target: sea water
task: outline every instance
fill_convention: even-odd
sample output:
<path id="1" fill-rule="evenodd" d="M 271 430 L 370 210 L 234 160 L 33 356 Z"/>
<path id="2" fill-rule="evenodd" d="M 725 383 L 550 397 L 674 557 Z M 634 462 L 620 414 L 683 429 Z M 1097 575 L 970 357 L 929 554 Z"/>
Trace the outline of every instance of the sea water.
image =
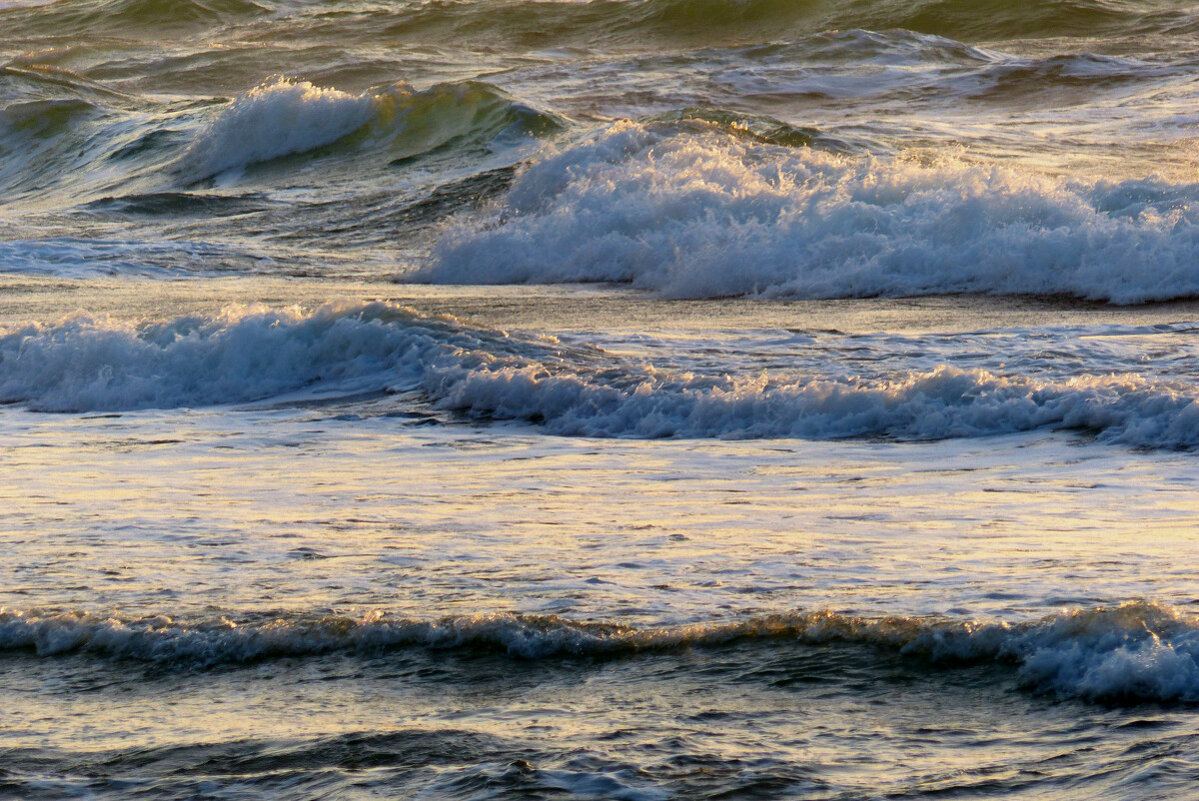
<path id="1" fill-rule="evenodd" d="M 989 0 L 615 0 L 547 1 L 19 0 L 0 4 L 0 798 L 17 798 L 1181 798 L 1199 797 L 1199 539 L 1194 524 L 1199 488 L 1199 207 L 1195 7 L 1171 0 L 1054 0 L 1029 6 Z"/>

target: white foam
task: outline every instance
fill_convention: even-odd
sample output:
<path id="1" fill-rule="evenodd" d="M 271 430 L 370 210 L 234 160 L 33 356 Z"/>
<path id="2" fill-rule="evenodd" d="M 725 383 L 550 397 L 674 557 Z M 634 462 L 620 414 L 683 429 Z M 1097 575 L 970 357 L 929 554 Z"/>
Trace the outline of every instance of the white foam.
<path id="1" fill-rule="evenodd" d="M 950 157 L 931 164 L 901 157 L 846 157 L 804 148 L 776 148 L 687 127 L 620 123 L 588 142 L 544 157 L 520 176 L 509 193 L 488 215 L 450 227 L 414 280 L 453 283 L 619 281 L 675 298 L 750 295 L 820 298 L 977 292 L 1063 294 L 1123 304 L 1199 295 L 1199 185 L 1174 185 L 1155 180 L 1096 183 L 1043 175 L 1024 168 L 985 166 Z"/>
<path id="2" fill-rule="evenodd" d="M 1082 377 L 1060 382 L 1001 377 L 982 370 L 963 370 L 945 366 L 880 382 L 820 379 L 773 383 L 768 378 L 716 380 L 647 375 L 641 380 L 619 387 L 578 375 L 546 375 L 542 367 L 500 367 L 496 369 L 443 368 L 425 373 L 424 385 L 440 406 L 490 417 L 539 420 L 552 433 L 580 436 L 775 438 L 893 437 L 903 439 L 933 439 L 1003 434 L 1049 427 L 1097 431 L 1106 440 L 1151 447 L 1193 447 L 1199 444 L 1199 405 L 1192 394 L 1175 387 L 1155 385 L 1138 378 Z"/>
<path id="3" fill-rule="evenodd" d="M 985 436 L 1046 428 L 1087 429 L 1105 440 L 1147 447 L 1199 447 L 1199 407 L 1193 387 L 1176 380 L 1157 380 L 1137 375 L 1081 375 L 1065 378 L 1020 376 L 946 366 L 905 371 L 902 364 L 879 377 L 787 375 L 696 375 L 622 361 L 593 363 L 597 355 L 425 318 L 385 303 L 324 306 L 312 312 L 235 306 L 214 317 L 186 317 L 141 328 L 125 321 L 77 315 L 50 326 L 33 325 L 0 334 L 0 401 L 21 402 L 34 410 L 79 411 L 225 404 L 267 398 L 314 386 L 341 393 L 420 390 L 433 406 L 487 419 L 536 421 L 549 433 L 591 437 L 800 438 L 886 437 L 914 439 Z"/>
<path id="4" fill-rule="evenodd" d="M 260 85 L 238 97 L 197 135 L 179 162 L 178 169 L 187 181 L 195 181 L 248 165 L 311 150 L 332 143 L 367 124 L 375 114 L 375 99 L 369 94 L 355 95 L 335 89 L 318 87 L 307 81 L 298 82 L 280 78 Z"/>
<path id="5" fill-rule="evenodd" d="M 1199 701 L 1199 621 L 1175 608 L 1144 602 L 1131 602 L 1118 606 L 1066 611 L 1039 621 L 1013 624 L 903 617 L 863 618 L 824 612 L 796 613 L 721 622 L 642 628 L 615 624 L 579 623 L 554 616 L 537 617 L 497 613 L 460 616 L 427 621 L 389 618 L 377 612 L 359 619 L 297 616 L 239 624 L 225 619 L 193 623 L 174 621 L 165 616 L 126 619 L 76 612 L 45 614 L 0 608 L 0 650 L 31 650 L 44 657 L 79 652 L 198 668 L 272 658 L 310 656 L 333 652 L 372 653 L 406 647 L 487 649 L 526 659 L 664 651 L 693 647 L 714 647 L 738 641 L 869 644 L 935 663 L 993 663 L 1014 665 L 1022 685 L 1037 691 L 1096 700 Z"/>
<path id="6" fill-rule="evenodd" d="M 275 311 L 260 307 L 231 307 L 215 317 L 183 317 L 161 324 L 140 327 L 127 321 L 78 314 L 50 326 L 33 325 L 0 334 L 0 398 L 21 400 L 34 409 L 55 411 L 189 406 L 239 402 L 277 395 L 322 381 L 352 390 L 359 379 L 377 390 L 399 379 L 405 358 L 418 365 L 424 352 L 446 342 L 432 337 L 428 328 L 391 324 L 398 319 L 409 319 L 402 310 L 378 304 L 347 307 L 327 306 L 308 314 L 296 309 Z"/>
<path id="7" fill-rule="evenodd" d="M 922 651 L 936 659 L 995 659 L 1017 663 L 1022 684 L 1031 688 L 1061 695 L 1101 700 L 1132 699 L 1199 701 L 1199 621 L 1171 607 L 1134 601 L 1117 607 L 1070 611 L 1027 626 L 966 626 L 940 631 L 932 629 L 904 646 L 906 651 Z"/>

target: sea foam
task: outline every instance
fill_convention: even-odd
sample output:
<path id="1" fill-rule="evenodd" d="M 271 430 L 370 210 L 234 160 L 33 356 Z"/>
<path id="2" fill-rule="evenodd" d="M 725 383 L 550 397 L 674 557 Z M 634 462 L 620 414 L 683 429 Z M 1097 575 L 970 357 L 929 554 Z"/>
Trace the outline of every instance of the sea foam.
<path id="1" fill-rule="evenodd" d="M 503 138 L 516 142 L 557 131 L 565 124 L 563 118 L 515 99 L 493 85 L 477 81 L 443 83 L 418 91 L 401 82 L 355 94 L 282 78 L 256 86 L 226 106 L 197 134 L 174 168 L 185 182 L 193 182 L 256 164 L 333 145 L 354 133 L 364 131 L 357 144 L 372 146 L 392 159 L 406 159 L 429 152 L 453 142 L 486 147 Z"/>
<path id="2" fill-rule="evenodd" d="M 161 408 L 243 402 L 276 395 L 324 381 L 353 390 L 358 380 L 377 390 L 400 378 L 404 363 L 419 365 L 429 350 L 449 345 L 453 337 L 436 336 L 436 325 L 392 324 L 412 317 L 402 310 L 380 304 L 347 306 L 330 305 L 309 313 L 294 309 L 274 310 L 259 306 L 235 306 L 213 316 L 189 316 L 141 327 L 126 321 L 77 313 L 51 326 L 31 325 L 0 334 L 0 398 L 23 401 L 33 409 L 49 411 Z"/>
<path id="3" fill-rule="evenodd" d="M 51 326 L 34 325 L 0 333 L 0 399 L 44 411 L 112 410 L 242 403 L 307 389 L 343 395 L 364 391 L 418 393 L 428 405 L 484 420 L 520 420 L 538 423 L 547 433 L 591 437 L 682 438 L 877 437 L 919 439 L 984 436 L 1047 428 L 1090 431 L 1102 440 L 1146 447 L 1187 448 L 1199 446 L 1199 407 L 1193 387 L 1185 382 L 1128 375 L 1029 376 L 942 364 L 928 369 L 902 369 L 872 377 L 755 372 L 751 375 L 695 374 L 609 356 L 599 349 L 515 336 L 426 317 L 384 303 L 329 305 L 310 312 L 238 306 L 213 317 L 190 316 L 148 326 L 78 314 Z"/>
<path id="4" fill-rule="evenodd" d="M 74 653 L 158 663 L 187 669 L 334 653 L 373 655 L 406 647 L 492 651 L 523 659 L 606 656 L 715 647 L 756 642 L 770 648 L 793 643 L 810 646 L 868 645 L 934 664 L 993 664 L 1013 666 L 1022 685 L 1030 690 L 1095 701 L 1199 701 L 1199 621 L 1175 608 L 1146 602 L 1132 602 L 1116 606 L 1066 611 L 1037 621 L 1010 623 L 902 617 L 864 618 L 823 611 L 771 615 L 737 620 L 658 627 L 636 627 L 615 623 L 585 623 L 557 617 L 491 613 L 422 620 L 391 618 L 376 612 L 361 618 L 298 615 L 238 622 L 225 618 L 189 623 L 162 616 L 123 618 L 79 612 L 45 613 L 0 609 L 0 650 L 25 650 L 45 657 Z"/>
<path id="5" fill-rule="evenodd" d="M 332 143 L 367 124 L 375 113 L 375 102 L 369 94 L 355 95 L 335 89 L 318 87 L 309 82 L 278 79 L 260 85 L 241 95 L 219 113 L 194 139 L 176 167 L 188 181 L 197 181 L 230 170 L 292 154 L 301 153 Z"/>
<path id="6" fill-rule="evenodd" d="M 1199 295 L 1199 185 L 1158 181 L 1092 182 L 1045 175 L 1024 168 L 987 166 L 948 156 L 930 164 L 908 157 L 845 156 L 807 148 L 772 147 L 719 132 L 663 124 L 624 122 L 583 143 L 547 155 L 524 171 L 491 213 L 451 226 L 414 279 L 437 283 L 625 282 L 669 297 L 748 296 L 822 298 L 959 293 L 1060 294 L 1124 304 Z"/>

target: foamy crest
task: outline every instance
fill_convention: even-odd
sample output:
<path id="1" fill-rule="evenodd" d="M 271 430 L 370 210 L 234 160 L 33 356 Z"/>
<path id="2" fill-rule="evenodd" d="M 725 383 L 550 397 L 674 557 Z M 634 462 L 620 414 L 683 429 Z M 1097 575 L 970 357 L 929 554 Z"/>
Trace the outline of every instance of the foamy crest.
<path id="1" fill-rule="evenodd" d="M 0 334 L 0 401 L 21 402 L 36 410 L 71 411 L 189 406 L 252 401 L 308 388 L 341 394 L 390 391 L 420 392 L 430 405 L 481 419 L 531 421 L 553 434 L 594 437 L 807 438 L 881 437 L 919 439 L 984 436 L 1047 428 L 1089 430 L 1104 440 L 1148 447 L 1199 447 L 1199 405 L 1192 387 L 1135 376 L 1085 375 L 1062 379 L 1011 376 L 945 365 L 873 378 L 771 374 L 713 376 L 661 370 L 649 365 L 606 359 L 600 351 L 565 347 L 422 317 L 384 303 L 324 306 L 312 312 L 240 307 L 213 317 L 188 317 L 141 327 L 122 321 L 78 315 L 51 326 L 30 326 Z"/>
<path id="2" fill-rule="evenodd" d="M 653 124 L 620 123 L 592 141 L 546 157 L 526 171 L 491 215 L 449 229 L 416 280 L 453 283 L 621 281 L 671 297 L 713 297 L 750 294 L 811 298 L 962 293 L 1066 294 L 1122 304 L 1198 295 L 1199 286 L 1199 186 L 1148 181 L 1089 183 L 949 159 L 931 165 L 903 158 L 845 157 L 803 148 L 773 148 L 711 132 Z"/>
<path id="3" fill-rule="evenodd" d="M 298 82 L 278 78 L 273 82 L 262 84 L 239 97 L 222 111 L 208 126 L 198 133 L 177 167 L 186 180 L 196 181 L 236 168 L 292 154 L 305 152 L 331 143 L 367 124 L 374 114 L 375 102 L 371 95 L 355 95 L 334 89 L 317 87 L 306 81 Z"/>
<path id="4" fill-rule="evenodd" d="M 445 345 L 446 337 L 435 337 L 432 328 L 391 324 L 409 317 L 401 310 L 378 303 L 350 307 L 327 306 L 307 315 L 295 309 L 275 311 L 260 307 L 233 307 L 214 317 L 184 317 L 166 323 L 139 327 L 129 322 L 79 314 L 52 326 L 31 326 L 0 334 L 0 398 L 25 401 L 31 408 L 50 411 L 190 406 L 248 401 L 294 390 L 322 381 L 352 389 L 358 380 L 377 390 L 400 378 L 405 357 L 419 366 L 422 352 Z"/>
<path id="5" fill-rule="evenodd" d="M 239 623 L 224 618 L 200 623 L 177 622 L 165 616 L 127 619 L 76 612 L 46 614 L 0 609 L 0 650 L 26 650 L 44 656 L 78 653 L 175 665 L 186 669 L 333 653 L 375 654 L 405 647 L 483 649 L 525 659 L 659 652 L 698 647 L 718 647 L 736 642 L 870 645 L 933 663 L 992 663 L 1015 666 L 1021 685 L 1036 691 L 1095 700 L 1199 702 L 1199 622 L 1176 609 L 1141 601 L 1112 607 L 1069 611 L 1033 622 L 1010 624 L 900 617 L 866 618 L 819 612 L 784 614 L 724 622 L 642 628 L 613 623 L 580 623 L 554 616 L 526 616 L 500 613 L 450 617 L 434 620 L 393 619 L 378 613 L 359 618 L 296 616 Z"/>
<path id="6" fill-rule="evenodd" d="M 1058 383 L 998 376 L 982 370 L 966 370 L 945 366 L 880 382 L 822 379 L 772 383 L 768 378 L 714 380 L 647 373 L 642 379 L 610 384 L 577 374 L 547 375 L 542 367 L 442 368 L 426 372 L 423 385 L 440 406 L 487 417 L 537 420 L 553 433 L 580 436 L 772 438 L 795 437 L 819 439 L 861 437 L 924 439 L 983 436 L 1047 428 L 1083 429 L 1098 432 L 1102 439 L 1141 446 L 1178 448 L 1199 446 L 1199 406 L 1192 395 L 1180 389 L 1155 385 L 1138 378 L 1086 377 Z"/>

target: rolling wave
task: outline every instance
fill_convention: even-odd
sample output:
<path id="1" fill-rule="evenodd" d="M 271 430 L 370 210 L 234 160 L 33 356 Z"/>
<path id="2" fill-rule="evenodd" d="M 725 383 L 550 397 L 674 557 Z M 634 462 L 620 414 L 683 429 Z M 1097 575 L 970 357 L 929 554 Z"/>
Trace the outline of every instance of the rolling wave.
<path id="1" fill-rule="evenodd" d="M 55 2 L 15 3 L 0 7 L 0 15 L 11 31 L 38 34 L 91 34 L 101 31 L 114 31 L 122 33 L 128 30 L 152 31 L 159 34 L 188 31 L 197 28 L 231 23 L 270 13 L 279 4 L 249 0 L 99 0 L 59 0 Z"/>
<path id="2" fill-rule="evenodd" d="M 899 28 L 978 42 L 1016 38 L 1193 32 L 1197 21 L 1191 4 L 1142 0 L 1054 0 L 1033 4 L 1014 4 L 1001 0 L 887 0 L 867 3 L 856 0 L 824 2 L 781 0 L 592 0 L 564 3 L 547 0 L 508 0 L 483 4 L 438 0 L 363 5 L 352 9 L 298 8 L 285 0 L 62 0 L 52 4 L 14 3 L 0 9 L 9 30 L 27 35 L 139 30 L 171 35 L 273 19 L 278 26 L 304 28 L 309 36 L 325 34 L 359 42 L 402 41 L 461 43 L 464 38 L 507 46 L 609 42 L 644 43 L 647 38 L 695 43 L 800 35 L 811 31 L 856 28 L 888 29 Z"/>
<path id="3" fill-rule="evenodd" d="M 1135 92 L 1166 91 L 1186 97 L 1193 59 L 1189 52 L 1155 53 L 1134 57 L 1088 52 L 1023 55 L 996 48 L 975 46 L 943 37 L 898 29 L 884 30 L 849 29 L 826 32 L 791 40 L 753 45 L 695 50 L 682 57 L 691 62 L 691 73 L 716 74 L 709 79 L 739 99 L 777 103 L 859 98 L 878 103 L 896 101 L 940 104 L 964 100 L 1008 103 L 1015 109 L 1042 98 L 1056 109 L 1078 104 L 1111 102 Z M 655 66 L 655 59 L 641 55 L 635 62 Z M 870 112 L 863 108 L 859 124 L 869 125 Z M 671 54 L 666 60 L 682 58 Z"/>
<path id="4" fill-rule="evenodd" d="M 490 84 L 474 81 L 438 84 L 420 92 L 399 83 L 357 94 L 280 78 L 262 84 L 213 110 L 137 108 L 138 99 L 114 92 L 67 71 L 37 67 L 5 67 L 0 73 L 16 75 L 18 85 L 6 93 L 11 102 L 0 106 L 0 185 L 9 200 L 27 200 L 42 205 L 53 189 L 65 190 L 73 202 L 169 194 L 222 174 L 232 177 L 261 165 L 278 164 L 286 158 L 333 158 L 341 175 L 347 161 L 361 157 L 375 179 L 383 163 L 397 164 L 445 149 L 457 156 L 501 151 L 563 130 L 566 119 L 516 99 Z"/>
<path id="5" fill-rule="evenodd" d="M 1014 5 L 1003 0 L 887 0 L 883 2 L 863 3 L 846 0 L 830 4 L 776 0 L 746 0 L 742 2 L 728 2 L 724 0 L 646 0 L 641 4 L 643 24 L 692 27 L 702 30 L 720 24 L 736 26 L 791 26 L 815 19 L 824 29 L 863 28 L 881 29 L 900 28 L 930 34 L 983 41 L 1030 36 L 1091 35 L 1102 29 L 1140 30 L 1159 8 L 1152 2 L 1092 2 L 1088 0 L 1058 0 L 1030 5 Z"/>
<path id="6" fill-rule="evenodd" d="M 754 295 L 767 297 L 830 298 L 968 293 L 1066 295 L 1123 304 L 1199 296 L 1199 185 L 1149 180 L 1093 182 L 1048 176 L 1024 169 L 979 165 L 948 157 L 931 164 L 903 157 L 845 157 L 807 149 L 774 150 L 714 128 L 707 132 L 625 122 L 576 147 L 551 153 L 524 171 L 490 214 L 449 227 L 429 261 L 409 277 L 432 283 L 624 282 L 665 296 L 694 298 Z"/>
<path id="7" fill-rule="evenodd" d="M 29 651 L 45 657 L 76 653 L 156 663 L 188 669 L 335 653 L 372 655 L 403 648 L 464 649 L 497 652 L 523 659 L 623 656 L 756 642 L 770 648 L 785 644 L 870 646 L 936 664 L 993 664 L 1013 666 L 1024 688 L 1061 696 L 1103 701 L 1199 701 L 1199 621 L 1175 608 L 1146 602 L 1131 602 L 1117 606 L 1067 611 L 1035 621 L 1013 623 L 903 617 L 863 618 L 824 611 L 781 614 L 732 621 L 643 628 L 608 622 L 578 622 L 558 617 L 492 613 L 427 620 L 393 619 L 378 613 L 359 618 L 296 615 L 236 623 L 225 618 L 199 623 L 177 622 L 165 616 L 122 618 L 77 612 L 49 613 L 0 610 L 0 651 Z"/>
<path id="8" fill-rule="evenodd" d="M 998 0 L 887 0 L 867 3 L 856 0 L 825 2 L 782 0 L 594 0 L 565 4 L 547 0 L 498 2 L 485 4 L 459 3 L 444 0 L 419 4 L 399 12 L 381 9 L 364 20 L 396 37 L 442 40 L 469 34 L 515 47 L 533 42 L 627 43 L 643 46 L 647 37 L 694 45 L 756 38 L 761 40 L 804 35 L 814 30 L 875 29 L 902 29 L 960 39 L 988 42 L 1015 38 L 1192 32 L 1199 21 L 1190 5 L 1183 3 L 1156 3 L 1149 0 L 1052 0 L 1027 6 Z"/>
<path id="9" fill-rule="evenodd" d="M 1199 401 L 1189 383 L 1125 375 L 1077 375 L 1067 378 L 1011 376 L 944 365 L 864 377 L 791 374 L 707 375 L 672 371 L 609 357 L 594 348 L 568 348 L 553 340 L 524 339 L 419 316 L 385 303 L 322 307 L 312 313 L 234 307 L 215 317 L 192 317 L 141 327 L 110 319 L 75 316 L 52 326 L 30 326 L 0 334 L 0 399 L 44 411 L 114 410 L 242 403 L 304 391 L 347 396 L 362 392 L 418 392 L 430 406 L 479 419 L 531 421 L 552 434 L 595 437 L 768 438 L 793 437 L 820 439 L 855 437 L 919 440 L 994 435 L 1039 429 L 1084 430 L 1110 442 L 1157 448 L 1199 447 Z"/>
<path id="10" fill-rule="evenodd" d="M 277 78 L 238 97 L 197 133 L 174 169 L 189 184 L 224 172 L 297 154 L 311 153 L 338 144 L 344 152 L 381 151 L 396 160 L 410 158 L 453 143 L 487 146 L 503 137 L 541 136 L 556 131 L 563 125 L 561 118 L 513 99 L 494 86 L 479 82 L 440 84 L 418 93 L 402 83 L 357 95 L 330 88 L 321 88 L 309 83 Z"/>
<path id="11" fill-rule="evenodd" d="M 81 99 L 49 99 L 47 100 L 33 100 L 9 104 L 0 109 L 0 130 L 9 135 L 20 134 L 32 139 L 49 139 L 69 129 L 80 118 L 100 113 L 100 109 L 93 104 Z M 4 147 L 1 140 L 0 147 Z"/>
<path id="12" fill-rule="evenodd" d="M 366 125 L 373 118 L 375 109 L 373 98 L 367 95 L 354 95 L 334 89 L 317 87 L 308 82 L 294 82 L 281 79 L 275 82 L 261 85 L 238 97 L 198 134 L 183 155 L 177 168 L 187 182 L 194 182 L 228 170 L 312 150 L 336 141 Z"/>
<path id="13" fill-rule="evenodd" d="M 366 376 L 372 389 L 383 389 L 397 377 L 406 360 L 419 365 L 422 355 L 453 342 L 453 335 L 440 335 L 436 323 L 407 325 L 413 318 L 399 309 L 377 305 L 356 308 L 326 307 L 306 316 L 297 310 L 277 312 L 257 307 L 231 308 L 217 317 L 188 317 L 140 328 L 122 321 L 78 315 L 53 326 L 31 326 L 0 335 L 0 398 L 27 403 L 31 408 L 50 411 L 168 407 L 245 402 L 286 393 L 322 381 L 353 387 Z"/>

